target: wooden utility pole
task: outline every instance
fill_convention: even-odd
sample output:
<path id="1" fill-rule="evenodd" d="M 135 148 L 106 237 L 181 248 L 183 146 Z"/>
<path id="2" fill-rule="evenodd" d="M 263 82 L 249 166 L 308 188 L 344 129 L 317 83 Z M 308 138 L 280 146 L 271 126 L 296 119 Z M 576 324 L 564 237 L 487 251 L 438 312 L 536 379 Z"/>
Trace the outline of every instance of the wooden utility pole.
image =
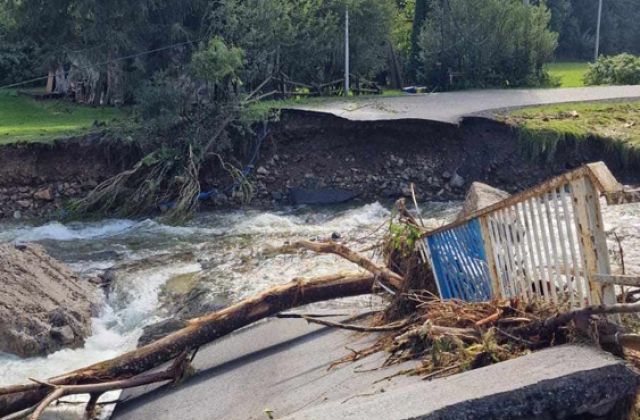
<path id="1" fill-rule="evenodd" d="M 348 5 L 345 9 L 345 62 L 344 85 L 344 95 L 347 96 L 349 95 L 350 87 L 350 74 L 349 76 L 350 71 L 349 66 L 350 68 L 349 55 L 349 12 Z"/>
<path id="2" fill-rule="evenodd" d="M 595 63 L 598 59 L 599 55 L 600 37 L 601 20 L 602 16 L 603 0 L 599 0 L 598 11 L 597 22 L 596 35 L 595 50 L 594 57 L 594 61 Z"/>
<path id="3" fill-rule="evenodd" d="M 47 80 L 46 89 L 45 93 L 49 94 L 53 93 L 54 89 L 55 75 L 54 71 L 50 70 L 49 69 Z"/>

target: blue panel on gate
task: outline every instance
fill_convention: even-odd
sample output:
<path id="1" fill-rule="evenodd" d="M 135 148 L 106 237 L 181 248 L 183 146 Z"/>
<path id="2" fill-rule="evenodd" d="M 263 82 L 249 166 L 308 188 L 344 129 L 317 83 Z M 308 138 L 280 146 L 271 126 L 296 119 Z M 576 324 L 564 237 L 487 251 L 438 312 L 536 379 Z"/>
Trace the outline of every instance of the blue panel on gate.
<path id="1" fill-rule="evenodd" d="M 479 219 L 474 219 L 462 225 L 430 236 L 427 240 L 434 271 L 436 275 L 442 299 L 448 299 L 455 298 L 467 301 L 485 301 L 491 299 L 491 282 L 485 255 Z"/>

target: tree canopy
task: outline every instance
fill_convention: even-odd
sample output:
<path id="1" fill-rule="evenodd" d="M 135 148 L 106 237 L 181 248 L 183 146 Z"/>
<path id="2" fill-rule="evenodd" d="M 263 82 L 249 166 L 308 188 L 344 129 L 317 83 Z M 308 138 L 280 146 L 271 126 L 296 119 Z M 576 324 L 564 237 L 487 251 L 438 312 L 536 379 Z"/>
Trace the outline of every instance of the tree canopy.
<path id="1" fill-rule="evenodd" d="M 353 72 L 366 77 L 374 77 L 386 68 L 387 46 L 392 39 L 391 33 L 397 6 L 385 0 L 239 0 L 210 1 L 146 0 L 133 2 L 121 0 L 108 1 L 94 0 L 2 0 L 0 17 L 3 21 L 16 23 L 8 30 L 8 23 L 2 24 L 3 32 L 11 32 L 12 41 L 18 46 L 18 40 L 25 40 L 38 47 L 37 63 L 24 63 L 40 74 L 63 67 L 67 73 L 70 66 L 83 70 L 74 74 L 84 84 L 105 85 L 107 95 L 102 97 L 103 102 L 112 103 L 114 98 L 125 99 L 143 79 L 149 80 L 155 72 L 183 68 L 199 44 L 215 38 L 244 51 L 243 65 L 237 76 L 248 86 L 259 84 L 269 75 L 284 73 L 294 80 L 306 83 L 327 81 L 341 76 L 343 60 L 344 9 L 349 8 L 351 15 L 351 65 Z M 163 48 L 177 44 L 174 48 Z"/>
<path id="2" fill-rule="evenodd" d="M 462 87 L 507 86 L 534 85 L 540 82 L 543 64 L 552 58 L 558 36 L 549 30 L 550 12 L 543 6 L 526 6 L 522 2 L 510 0 L 445 0 L 433 2 L 426 12 L 430 17 L 426 20 L 418 39 L 422 68 L 417 72 L 427 84 L 445 89 L 449 86 Z"/>
<path id="3" fill-rule="evenodd" d="M 551 29 L 559 33 L 559 42 L 557 56 L 561 58 L 593 60 L 597 20 L 598 1 L 590 0 L 545 0 L 552 14 Z M 603 1 L 603 7 L 601 28 L 600 53 L 604 55 L 613 55 L 624 52 L 640 54 L 640 26 L 638 22 L 640 18 L 640 8 L 636 0 Z"/>
<path id="4" fill-rule="evenodd" d="M 591 0 L 531 0 L 531 25 L 524 28 L 512 24 L 526 7 L 521 0 L 502 0 L 502 14 L 497 16 L 506 26 L 487 25 L 481 21 L 491 14 L 496 2 L 482 0 L 468 3 L 473 12 L 461 16 L 461 2 L 456 0 L 143 0 L 134 2 L 122 0 L 0 0 L 0 83 L 7 84 L 56 71 L 57 80 L 68 75 L 81 85 L 93 104 L 133 101 L 136 88 L 153 77 L 155 72 L 182 72 L 200 43 L 216 38 L 243 51 L 243 65 L 236 74 L 246 88 L 257 86 L 269 76 L 283 74 L 295 81 L 308 84 L 328 82 L 342 77 L 343 67 L 344 10 L 348 7 L 351 14 L 351 72 L 366 78 L 395 83 L 433 82 L 436 72 L 444 73 L 443 67 L 460 68 L 472 55 L 483 54 L 480 72 L 493 72 L 487 60 L 501 60 L 455 33 L 457 27 L 469 31 L 480 40 L 491 36 L 493 45 L 498 30 L 504 39 L 528 37 L 539 38 L 521 41 L 547 45 L 539 57 L 518 58 L 506 68 L 517 68 L 516 80 L 533 82 L 535 77 L 520 75 L 526 67 L 538 72 L 538 60 L 550 58 L 551 35 L 541 32 L 545 28 L 558 34 L 556 58 L 592 59 L 598 2 Z M 604 1 L 600 51 L 607 56 L 623 52 L 640 54 L 640 11 L 636 0 Z M 423 32 L 438 29 L 445 31 L 433 36 L 450 45 L 449 49 L 468 52 L 457 56 L 458 63 L 445 63 L 433 59 L 434 42 L 425 41 Z M 443 50 L 440 55 L 449 60 L 455 56 Z"/>

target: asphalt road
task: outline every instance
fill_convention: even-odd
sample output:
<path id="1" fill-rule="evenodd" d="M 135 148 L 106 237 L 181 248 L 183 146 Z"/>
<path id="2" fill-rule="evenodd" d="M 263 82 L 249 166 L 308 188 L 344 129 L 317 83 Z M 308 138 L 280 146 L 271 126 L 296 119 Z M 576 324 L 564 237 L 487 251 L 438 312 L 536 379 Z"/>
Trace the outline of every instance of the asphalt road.
<path id="1" fill-rule="evenodd" d="M 363 395 L 372 395 L 395 386 L 421 382 L 419 378 L 402 375 L 391 379 L 380 385 L 375 382 L 404 369 L 416 366 L 418 362 L 409 362 L 386 369 L 379 369 L 387 356 L 381 352 L 360 362 L 343 364 L 329 370 L 332 363 L 350 354 L 347 348 L 362 349 L 373 343 L 374 337 L 317 326 L 300 319 L 271 319 L 247 328 L 200 349 L 194 361 L 198 373 L 179 386 L 159 389 L 155 386 L 124 391 L 114 413 L 113 420 L 137 420 L 142 419 L 165 420 L 248 420 L 266 420 L 270 411 L 275 418 L 293 415 L 312 406 L 325 402 L 342 402 Z"/>
<path id="2" fill-rule="evenodd" d="M 606 86 L 575 88 L 537 89 L 482 90 L 421 94 L 392 97 L 385 97 L 348 100 L 339 100 L 317 104 L 296 106 L 290 108 L 328 113 L 354 121 L 365 121 L 411 119 L 430 120 L 458 124 L 464 117 L 485 113 L 492 110 L 558 103 L 640 98 L 640 85 L 635 86 Z"/>
<path id="3" fill-rule="evenodd" d="M 592 346 L 566 345 L 547 349 L 507 361 L 433 381 L 422 381 L 390 389 L 386 392 L 375 395 L 363 395 L 345 402 L 324 402 L 286 417 L 282 420 L 359 420 L 382 419 L 388 420 L 425 419 L 433 420 L 456 419 L 478 420 L 483 419 L 582 418 L 600 417 L 627 395 L 634 395 L 639 380 L 636 371 L 622 360 Z M 607 418 L 616 418 L 615 414 L 611 413 Z"/>
<path id="4" fill-rule="evenodd" d="M 362 350 L 374 342 L 375 338 L 347 331 L 323 328 L 299 319 L 271 319 L 240 331 L 201 349 L 195 360 L 197 374 L 176 387 L 171 386 L 158 389 L 154 386 L 125 391 L 120 398 L 124 401 L 117 405 L 113 419 L 122 420 L 152 419 L 157 420 L 263 420 L 269 418 L 297 420 L 349 419 L 354 420 L 382 419 L 397 420 L 412 418 L 474 419 L 495 418 L 534 418 L 545 412 L 551 418 L 583 415 L 592 410 L 607 407 L 622 396 L 634 391 L 640 377 L 621 360 L 594 348 L 577 346 L 562 346 L 541 351 L 513 360 L 430 382 L 415 376 L 393 375 L 419 362 L 411 362 L 380 369 L 388 354 L 378 353 L 352 363 L 341 364 L 330 369 L 331 364 L 350 353 L 349 349 Z"/>

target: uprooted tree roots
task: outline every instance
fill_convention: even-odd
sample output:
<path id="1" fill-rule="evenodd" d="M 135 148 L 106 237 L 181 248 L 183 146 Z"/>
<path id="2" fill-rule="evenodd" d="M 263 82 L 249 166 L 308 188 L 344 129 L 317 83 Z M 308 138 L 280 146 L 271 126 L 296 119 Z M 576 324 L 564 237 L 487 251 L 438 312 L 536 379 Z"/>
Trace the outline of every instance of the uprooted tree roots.
<path id="1" fill-rule="evenodd" d="M 238 112 L 244 102 L 235 107 L 212 108 L 209 113 L 201 109 L 196 115 L 185 119 L 188 123 L 183 127 L 180 123 L 170 134 L 153 132 L 148 133 L 150 145 L 144 147 L 146 155 L 131 168 L 103 181 L 85 197 L 69 204 L 72 213 L 79 216 L 96 214 L 101 215 L 114 215 L 127 217 L 146 216 L 162 210 L 166 219 L 173 221 L 180 221 L 188 218 L 197 210 L 201 188 L 200 181 L 201 169 L 208 159 L 217 158 L 221 169 L 230 177 L 232 192 L 244 202 L 250 200 L 253 190 L 247 174 L 221 156 L 220 151 L 229 149 L 229 130 L 239 119 Z"/>
<path id="2" fill-rule="evenodd" d="M 188 157 L 182 158 L 173 152 L 165 151 L 152 152 L 142 159 L 132 168 L 122 172 L 106 180 L 93 189 L 86 197 L 72 203 L 71 210 L 78 214 L 86 214 L 90 213 L 105 214 L 116 212 L 124 216 L 143 214 L 153 211 L 163 202 L 176 202 L 172 207 L 177 212 L 190 213 L 195 207 L 200 189 L 198 179 L 199 165 L 194 162 L 193 155 L 189 147 Z"/>

